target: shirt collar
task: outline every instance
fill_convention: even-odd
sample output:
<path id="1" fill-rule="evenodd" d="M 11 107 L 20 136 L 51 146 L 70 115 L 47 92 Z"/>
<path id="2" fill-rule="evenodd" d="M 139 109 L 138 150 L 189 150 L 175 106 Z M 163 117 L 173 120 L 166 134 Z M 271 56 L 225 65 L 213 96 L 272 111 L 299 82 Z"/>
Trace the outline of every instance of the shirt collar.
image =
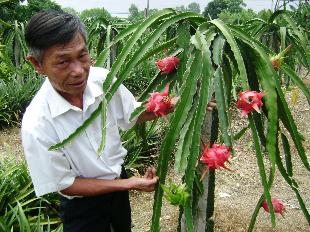
<path id="1" fill-rule="evenodd" d="M 46 82 L 46 84 L 48 89 L 47 94 L 47 101 L 50 109 L 51 115 L 54 118 L 60 115 L 65 113 L 70 110 L 79 111 L 81 111 L 81 109 L 71 104 L 53 88 L 47 77 Z M 102 88 L 89 80 L 88 81 L 83 96 L 83 111 L 87 110 L 87 108 L 95 102 L 96 98 L 102 95 L 103 95 L 103 93 Z"/>

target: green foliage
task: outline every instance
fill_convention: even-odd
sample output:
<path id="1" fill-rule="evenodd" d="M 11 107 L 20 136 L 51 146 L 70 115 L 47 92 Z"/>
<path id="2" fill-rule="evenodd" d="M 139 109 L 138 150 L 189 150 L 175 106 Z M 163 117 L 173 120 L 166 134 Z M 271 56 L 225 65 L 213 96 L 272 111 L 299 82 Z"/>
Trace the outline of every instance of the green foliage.
<path id="1" fill-rule="evenodd" d="M 165 197 L 168 202 L 173 205 L 185 206 L 186 203 L 190 196 L 188 192 L 185 184 L 177 185 L 179 184 L 173 183 L 170 179 L 166 185 L 161 185 L 162 189 L 163 187 L 164 195 Z"/>
<path id="2" fill-rule="evenodd" d="M 121 136 L 124 146 L 128 152 L 125 158 L 125 167 L 131 171 L 140 171 L 142 172 L 145 165 L 154 165 L 156 156 L 160 146 L 161 142 L 161 137 L 164 132 L 165 126 L 166 125 L 160 124 L 156 121 L 150 123 L 145 123 L 136 125 L 135 127 L 127 131 L 123 132 Z"/>
<path id="3" fill-rule="evenodd" d="M 18 12 L 20 13 L 22 18 L 19 20 L 18 21 L 28 20 L 36 13 L 42 10 L 61 10 L 61 6 L 59 5 L 55 2 L 51 0 L 27 0 L 27 5 L 25 6 L 26 5 L 21 6 Z"/>
<path id="4" fill-rule="evenodd" d="M 4 52 L 3 52 L 2 56 L 6 56 L 10 61 L 7 64 L 12 62 L 12 65 L 17 68 L 20 68 L 25 62 L 25 58 L 27 54 L 27 49 L 24 37 L 24 23 L 16 21 L 14 21 L 14 23 L 5 28 L 1 34 L 3 39 L 3 43 L 5 44 Z"/>
<path id="5" fill-rule="evenodd" d="M 87 28 L 97 19 L 99 18 L 103 18 L 107 20 L 111 20 L 112 18 L 111 14 L 104 8 L 93 8 L 91 9 L 87 9 L 82 11 L 79 16 L 81 19 L 85 24 Z"/>
<path id="6" fill-rule="evenodd" d="M 297 25 L 299 25 L 303 28 L 308 32 L 308 39 L 310 39 L 310 6 L 309 2 L 301 2 L 301 0 L 299 4 L 296 8 L 296 6 L 290 6 L 292 11 L 293 11 L 293 17 L 295 18 Z"/>
<path id="7" fill-rule="evenodd" d="M 183 12 L 194 12 L 199 14 L 201 12 L 200 7 L 200 5 L 199 4 L 195 2 L 191 2 L 190 5 L 189 3 L 187 7 L 183 6 L 185 5 L 182 5 L 178 7 L 176 7 L 176 10 Z"/>
<path id="8" fill-rule="evenodd" d="M 18 0 L 8 0 L 10 1 L 5 1 L 1 2 L 0 12 L 1 18 L 2 21 L 7 22 L 12 22 L 17 19 L 20 19 L 18 10 L 19 10 L 21 6 L 20 5 L 20 1 Z"/>
<path id="9" fill-rule="evenodd" d="M 198 13 L 199 15 L 200 11 L 200 7 L 198 3 L 194 2 L 193 2 L 189 4 L 187 8 L 189 10 L 187 11 Z"/>
<path id="10" fill-rule="evenodd" d="M 186 173 L 184 178 L 189 194 L 188 201 L 184 201 L 184 210 L 188 231 L 192 231 L 195 217 L 192 212 L 193 200 L 192 192 L 195 179 L 196 164 L 199 154 L 201 128 L 207 102 L 214 93 L 218 103 L 218 113 L 219 127 L 225 144 L 232 147 L 235 140 L 244 134 L 245 129 L 233 138 L 230 132 L 230 117 L 229 106 L 234 103 L 230 95 L 236 95 L 235 89 L 264 91 L 269 96 L 264 98 L 264 112 L 260 117 L 255 113 L 248 118 L 256 150 L 256 154 L 262 185 L 262 195 L 253 214 L 249 229 L 253 228 L 258 213 L 260 209 L 261 199 L 267 199 L 268 207 L 272 209 L 270 192 L 277 167 L 285 180 L 295 193 L 306 219 L 310 221 L 309 214 L 294 178 L 290 150 L 294 147 L 306 169 L 310 169 L 301 138 L 283 93 L 280 81 L 283 74 L 289 77 L 303 92 L 310 103 L 310 93 L 294 70 L 295 65 L 300 63 L 309 70 L 310 56 L 306 37 L 310 35 L 289 18 L 293 15 L 307 28 L 306 22 L 302 23 L 307 15 L 307 6 L 303 5 L 294 13 L 264 11 L 259 13 L 257 19 L 253 11 L 241 9 L 244 5 L 242 0 L 228 1 L 213 0 L 206 8 L 204 13 L 205 17 L 219 17 L 232 25 L 227 25 L 219 20 L 209 21 L 198 14 L 190 12 L 182 13 L 169 9 L 153 13 L 148 19 L 136 21 L 144 16 L 134 4 L 130 8 L 131 20 L 136 22 L 130 25 L 126 20 L 115 20 L 103 9 L 86 10 L 80 14 L 87 27 L 89 34 L 89 47 L 93 56 L 97 58 L 96 65 L 108 67 L 111 71 L 103 86 L 106 98 L 88 120 L 73 134 L 60 144 L 56 148 L 73 139 L 81 132 L 99 115 L 104 118 L 102 108 L 111 98 L 121 83 L 125 83 L 133 93 L 140 94 L 139 101 L 145 102 L 150 92 L 161 90 L 168 82 L 175 95 L 181 96 L 174 113 L 168 117 L 170 121 L 169 127 L 164 129 L 159 120 L 149 124 L 143 124 L 122 134 L 122 138 L 129 153 L 126 160 L 126 167 L 134 169 L 139 168 L 149 153 L 155 154 L 161 143 L 160 154 L 158 160 L 158 174 L 160 178 L 160 184 L 164 185 L 169 163 L 172 158 L 171 154 L 176 154 L 177 169 Z M 23 24 L 5 18 L 0 23 L 1 48 L 0 81 L 0 127 L 12 125 L 18 122 L 21 114 L 42 82 L 23 60 L 26 53 L 23 37 Z M 0 215 L 0 227 L 8 229 L 17 228 L 21 231 L 29 231 L 36 224 L 44 224 L 37 209 L 44 210 L 33 196 L 29 178 L 26 174 L 17 174 L 26 178 L 24 184 L 17 184 L 13 177 L 3 180 L 3 176 L 7 176 L 16 171 L 14 167 L 10 171 L 0 172 L 0 193 L 5 192 L 0 196 L 1 210 L 5 215 Z M 171 54 L 177 55 L 181 60 L 176 73 L 161 76 L 154 64 L 155 60 Z M 278 73 L 273 70 L 269 58 L 290 44 L 294 44 L 285 60 L 287 64 L 282 66 Z M 158 231 L 162 200 L 165 191 L 159 187 L 156 191 L 153 211 L 152 231 Z M 16 10 L 20 6 L 18 1 L 11 0 L 12 5 L 5 5 L 0 10 L 6 17 L 10 11 L 13 17 L 18 17 Z M 31 1 L 27 11 L 21 11 L 21 15 L 30 15 L 38 9 L 39 5 L 38 1 Z M 278 138 L 280 133 L 285 147 L 285 161 L 279 156 Z M 290 145 L 278 123 L 283 124 L 293 141 Z M 198 11 L 197 5 L 192 3 L 180 11 Z M 270 167 L 264 164 L 262 147 L 266 147 L 266 156 L 270 161 Z M 27 203 L 23 202 L 20 197 L 16 197 L 17 189 L 22 189 Z M 133 113 L 137 116 L 143 110 L 143 106 Z M 275 224 L 274 214 L 271 209 L 271 222 Z M 6 196 L 14 200 L 1 202 Z M 268 122 L 265 129 L 261 120 Z M 16 188 L 9 189 L 14 183 Z M 43 2 L 42 7 L 50 1 Z M 0 168 L 5 166 L 0 162 Z M 269 176 L 266 169 L 270 169 Z M 115 75 L 117 80 L 113 82 Z"/>
<path id="11" fill-rule="evenodd" d="M 92 59 L 96 62 L 96 57 L 100 59 L 99 55 L 104 48 L 110 48 L 112 39 L 117 35 L 119 31 L 128 26 L 128 21 L 123 19 L 113 18 L 104 8 L 100 9 L 101 8 L 94 8 L 96 9 L 86 10 L 81 13 L 82 20 L 86 26 L 88 35 L 88 46 Z M 116 46 L 113 46 L 111 50 L 107 50 L 107 52 L 104 56 L 104 66 L 109 69 L 111 65 L 114 61 L 119 49 L 120 45 Z"/>
<path id="12" fill-rule="evenodd" d="M 0 128 L 16 125 L 19 123 L 23 113 L 37 91 L 40 88 L 43 78 L 39 78 L 32 70 L 28 70 L 28 74 L 26 74 L 26 70 L 24 75 L 29 75 L 29 78 L 25 78 L 24 80 L 20 78 L 10 78 L 10 80 L 5 82 L 0 80 Z"/>
<path id="13" fill-rule="evenodd" d="M 262 42 L 266 46 L 270 48 L 273 52 L 268 53 L 270 56 L 274 56 L 274 53 L 278 53 L 283 50 L 291 44 L 293 47 L 289 52 L 286 61 L 289 66 L 294 69 L 294 65 L 302 63 L 301 64 L 308 69 L 310 68 L 310 57 L 308 51 L 307 44 L 307 34 L 309 34 L 296 24 L 291 18 L 291 13 L 284 11 L 278 11 L 270 15 L 270 11 L 266 11 L 264 17 L 270 16 L 265 20 L 259 19 L 257 18 L 250 21 L 245 25 L 245 29 L 256 39 Z"/>
<path id="14" fill-rule="evenodd" d="M 132 21 L 136 21 L 143 18 L 144 16 L 144 11 L 139 11 L 138 7 L 134 4 L 131 4 L 129 9 L 129 13 L 128 20 Z"/>
<path id="15" fill-rule="evenodd" d="M 129 10 L 128 20 L 132 22 L 135 22 L 140 20 L 144 18 L 145 16 L 145 10 L 143 10 L 139 11 L 138 7 L 134 4 L 131 4 L 129 9 L 128 12 Z M 148 9 L 147 15 L 149 16 L 157 12 L 159 10 L 155 9 Z"/>
<path id="16" fill-rule="evenodd" d="M 33 15 L 41 10 L 46 9 L 62 10 L 60 9 L 62 8 L 58 4 L 51 0 L 29 0 L 27 1 L 27 5 L 21 5 L 20 2 L 24 2 L 25 1 L 15 0 L 11 0 L 7 2 L 6 2 L 1 5 L 0 12 L 1 18 L 3 21 L 13 23 L 15 20 L 19 22 L 24 22 L 29 20 Z"/>
<path id="17" fill-rule="evenodd" d="M 15 231 L 23 231 L 30 232 L 34 231 L 43 232 L 51 231 L 54 229 L 59 228 L 60 220 L 57 215 L 57 209 L 59 203 L 57 194 L 53 194 L 47 195 L 43 198 L 37 198 L 34 193 L 33 187 L 27 169 L 25 162 L 18 163 L 14 160 L 1 161 L 0 162 L 0 230 L 4 232 Z M 7 152 L 5 155 L 10 156 L 14 155 Z"/>
<path id="18" fill-rule="evenodd" d="M 184 207 L 187 231 L 193 231 L 193 222 L 195 218 L 192 209 L 194 203 L 192 194 L 195 177 L 196 165 L 200 152 L 201 128 L 206 111 L 206 104 L 214 93 L 218 103 L 218 119 L 223 141 L 228 146 L 233 147 L 233 137 L 230 130 L 230 117 L 229 106 L 234 103 L 231 97 L 236 86 L 244 91 L 248 89 L 265 92 L 263 113 L 259 118 L 256 112 L 248 117 L 256 152 L 256 156 L 262 185 L 262 194 L 267 201 L 268 207 L 272 209 L 270 188 L 271 190 L 276 167 L 283 169 L 277 157 L 278 147 L 277 138 L 283 129 L 278 126 L 280 120 L 292 138 L 298 154 L 306 169 L 310 170 L 309 164 L 295 123 L 284 96 L 279 79 L 282 71 L 291 76 L 309 99 L 309 94 L 297 75 L 292 74 L 293 70 L 289 67 L 283 66 L 281 72 L 276 72 L 272 67 L 269 55 L 274 55 L 279 47 L 273 46 L 278 38 L 282 46 L 292 42 L 296 48 L 296 54 L 305 67 L 309 67 L 309 54 L 304 34 L 283 12 L 276 12 L 266 21 L 259 19 L 253 19 L 242 26 L 227 25 L 219 20 L 209 21 L 197 14 L 189 12 L 181 13 L 168 8 L 154 14 L 147 18 L 128 27 L 122 31 L 110 41 L 110 45 L 100 53 L 97 64 L 104 64 L 107 55 L 115 45 L 122 44 L 122 50 L 118 55 L 103 85 L 106 101 L 109 102 L 119 85 L 129 78 L 132 71 L 141 68 L 145 61 L 162 55 L 164 46 L 169 45 L 167 54 L 175 54 L 182 58 L 177 72 L 163 77 L 158 72 L 154 77 L 139 99 L 144 102 L 151 91 L 161 89 L 168 83 L 175 94 L 180 96 L 180 100 L 176 106 L 175 111 L 169 118 L 170 124 L 166 131 L 158 160 L 157 172 L 160 178 L 160 186 L 165 184 L 171 154 L 175 152 L 183 157 L 181 149 L 186 150 L 188 154 L 185 158 L 185 174 L 184 179 L 190 195 Z M 156 188 L 151 231 L 159 231 L 159 222 L 161 211 L 163 192 L 163 188 Z M 291 181 L 287 183 L 293 187 L 305 216 L 308 220 L 308 212 L 298 189 Z M 82 131 L 95 117 L 99 116 L 101 104 L 91 117 L 79 128 L 76 134 Z M 262 146 L 264 146 L 270 162 L 270 167 L 263 162 L 263 155 Z M 275 227 L 275 217 L 273 209 L 270 213 L 271 222 Z M 286 22 L 287 33 L 283 33 L 282 22 Z M 254 212 L 251 224 L 255 221 L 259 208 Z M 143 107 L 133 113 L 136 116 L 143 111 Z M 233 12 L 241 9 L 231 6 Z M 287 180 L 284 170 L 280 172 Z M 267 122 L 264 129 L 263 120 Z M 119 77 L 113 82 L 114 76 Z M 186 27 L 186 21 L 190 26 Z M 175 147 L 177 140 L 179 145 Z"/>
<path id="19" fill-rule="evenodd" d="M 235 12 L 230 12 L 226 10 L 225 10 L 218 15 L 219 18 L 224 22 L 228 24 L 240 25 L 243 24 L 252 19 L 258 17 L 256 13 L 251 9 L 241 9 L 241 11 L 237 13 Z"/>
<path id="20" fill-rule="evenodd" d="M 273 14 L 273 12 L 269 9 L 267 10 L 265 9 L 259 12 L 258 13 L 258 18 L 260 18 L 264 20 L 264 21 L 268 21 Z"/>
<path id="21" fill-rule="evenodd" d="M 241 12 L 242 8 L 243 7 L 247 5 L 242 1 L 244 0 L 213 0 L 213 1 L 208 3 L 208 4 L 205 8 L 203 13 L 204 17 L 214 19 L 218 17 L 221 12 L 226 11 L 230 12 L 231 13 L 236 13 Z"/>
<path id="22" fill-rule="evenodd" d="M 79 16 L 79 13 L 74 9 L 70 7 L 66 7 L 62 8 L 63 11 L 76 16 Z"/>

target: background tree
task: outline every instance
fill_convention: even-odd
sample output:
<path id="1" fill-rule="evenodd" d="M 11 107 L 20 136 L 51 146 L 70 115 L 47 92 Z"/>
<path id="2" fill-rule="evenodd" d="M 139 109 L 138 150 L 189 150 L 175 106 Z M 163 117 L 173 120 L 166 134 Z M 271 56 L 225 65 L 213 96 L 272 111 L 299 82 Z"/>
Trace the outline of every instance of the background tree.
<path id="1" fill-rule="evenodd" d="M 255 12 L 251 9 L 242 9 L 241 11 L 237 13 L 233 13 L 226 10 L 222 12 L 218 15 L 219 18 L 226 23 L 233 24 L 239 24 L 237 25 L 243 24 L 248 21 L 254 18 L 257 18 L 258 16 L 256 12 Z"/>
<path id="2" fill-rule="evenodd" d="M 182 12 L 192 12 L 199 13 L 199 15 L 201 11 L 200 9 L 200 5 L 198 4 L 199 3 L 193 2 L 191 3 L 186 7 L 183 5 L 176 7 L 175 9 Z"/>
<path id="3" fill-rule="evenodd" d="M 5 2 L 1 3 L 0 12 L 0 20 L 8 23 L 13 21 L 19 18 L 18 14 L 18 10 L 20 7 L 20 2 L 24 2 L 23 1 L 17 0 L 12 0 Z"/>
<path id="4" fill-rule="evenodd" d="M 296 8 L 296 6 L 290 6 L 291 10 L 293 11 L 293 15 L 298 25 L 300 25 L 308 32 L 310 32 L 310 6 L 309 1 L 301 2 L 301 0 L 299 4 Z M 309 33 L 308 34 L 309 36 Z"/>
<path id="5" fill-rule="evenodd" d="M 179 11 L 185 12 L 186 11 L 186 7 L 183 5 L 176 7 L 175 9 Z"/>
<path id="6" fill-rule="evenodd" d="M 211 2 L 205 7 L 205 8 L 203 13 L 204 17 L 211 17 L 211 19 L 213 19 L 218 18 L 219 14 L 224 11 L 227 11 L 233 13 L 237 13 L 241 11 L 246 5 L 243 1 L 244 0 L 215 0 Z"/>
<path id="7" fill-rule="evenodd" d="M 144 13 L 143 11 L 139 11 L 138 7 L 135 4 L 131 4 L 129 10 L 129 14 L 128 19 L 131 21 L 135 21 L 140 19 L 144 17 Z"/>
<path id="8" fill-rule="evenodd" d="M 80 16 L 81 20 L 85 20 L 87 18 L 94 18 L 103 17 L 107 19 L 111 19 L 112 17 L 110 13 L 104 8 L 91 8 L 93 9 L 89 9 L 83 10 L 80 14 Z"/>
<path id="9" fill-rule="evenodd" d="M 22 22 L 27 21 L 36 13 L 40 11 L 46 9 L 51 10 L 58 10 L 58 11 L 62 9 L 61 6 L 53 1 L 49 0 L 28 0 L 26 5 L 19 5 L 17 9 L 15 10 L 18 12 L 18 16 L 16 20 Z"/>
<path id="10" fill-rule="evenodd" d="M 55 1 L 47 0 L 27 0 L 27 4 L 21 5 L 25 1 L 23 0 L 9 0 L 9 1 L 2 3 L 0 9 L 0 20 L 4 21 L 7 23 L 14 23 L 15 20 L 19 22 L 23 22 L 27 21 L 37 12 L 44 9 L 48 9 L 61 10 L 61 6 L 54 2 Z"/>
<path id="11" fill-rule="evenodd" d="M 200 13 L 201 9 L 200 11 L 200 5 L 198 3 L 194 2 L 193 2 L 189 4 L 187 8 L 187 11 L 193 12 Z"/>
<path id="12" fill-rule="evenodd" d="M 78 12 L 74 9 L 71 7 L 65 7 L 63 8 L 62 9 L 62 10 L 70 14 L 72 14 L 78 16 L 79 16 L 79 12 Z"/>
<path id="13" fill-rule="evenodd" d="M 267 10 L 265 9 L 263 10 L 258 13 L 259 18 L 264 19 L 262 20 L 266 21 L 272 16 L 273 12 L 269 9 Z"/>

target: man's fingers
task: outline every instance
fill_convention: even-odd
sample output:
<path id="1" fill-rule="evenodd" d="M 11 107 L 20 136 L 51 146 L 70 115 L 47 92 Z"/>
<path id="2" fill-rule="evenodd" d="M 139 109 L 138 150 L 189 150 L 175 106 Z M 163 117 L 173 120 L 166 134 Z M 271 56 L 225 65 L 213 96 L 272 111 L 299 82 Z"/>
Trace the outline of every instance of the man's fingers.
<path id="1" fill-rule="evenodd" d="M 155 175 L 156 177 L 156 169 L 153 167 L 148 167 L 145 173 L 144 178 L 148 179 L 152 179 Z"/>
<path id="2" fill-rule="evenodd" d="M 155 167 L 151 167 L 153 177 L 156 176 L 156 168 Z"/>
<path id="3" fill-rule="evenodd" d="M 144 178 L 148 179 L 151 171 L 149 166 L 145 172 L 144 177 Z"/>

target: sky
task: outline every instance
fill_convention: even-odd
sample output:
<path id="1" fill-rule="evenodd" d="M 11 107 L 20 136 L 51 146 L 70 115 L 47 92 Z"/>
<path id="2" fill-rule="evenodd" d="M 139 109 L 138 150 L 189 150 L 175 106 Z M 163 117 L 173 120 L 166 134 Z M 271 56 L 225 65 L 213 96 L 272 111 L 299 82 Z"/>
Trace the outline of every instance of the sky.
<path id="1" fill-rule="evenodd" d="M 99 7 L 103 7 L 107 10 L 112 14 L 127 13 L 129 8 L 131 4 L 135 4 L 139 9 L 139 10 L 143 10 L 146 6 L 147 0 L 53 0 L 57 3 L 63 7 L 71 7 L 77 11 L 81 12 L 86 9 L 96 8 Z M 166 0 L 149 0 L 150 8 L 155 8 L 159 9 L 184 5 L 185 6 L 192 2 L 196 2 L 200 5 L 200 9 L 203 10 L 207 4 L 208 4 L 209 0 Z M 256 11 L 259 11 L 263 9 L 270 9 L 272 5 L 272 0 L 243 0 L 247 4 L 247 8 L 250 8 Z"/>

